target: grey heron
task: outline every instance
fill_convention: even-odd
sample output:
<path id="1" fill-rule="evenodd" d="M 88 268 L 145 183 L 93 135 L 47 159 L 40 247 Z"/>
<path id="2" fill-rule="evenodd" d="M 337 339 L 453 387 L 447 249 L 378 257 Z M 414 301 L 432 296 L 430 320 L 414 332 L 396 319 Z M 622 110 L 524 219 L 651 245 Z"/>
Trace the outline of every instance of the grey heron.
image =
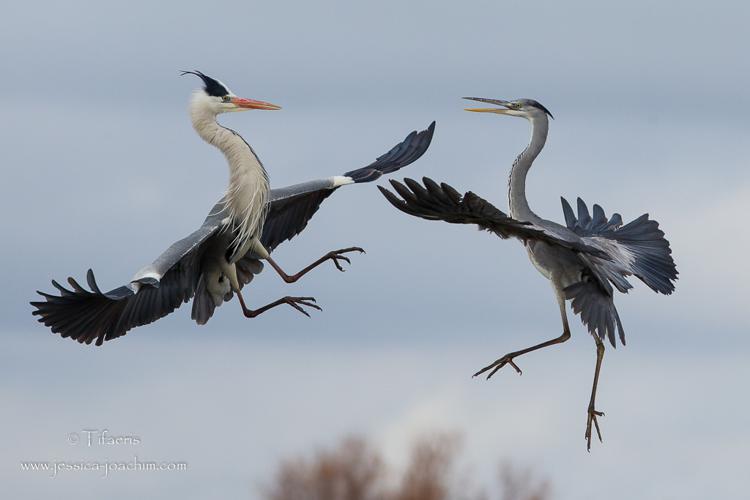
<path id="1" fill-rule="evenodd" d="M 626 293 L 632 286 L 626 277 L 634 275 L 655 292 L 671 295 L 678 275 L 669 244 L 657 223 L 645 214 L 625 225 L 617 212 L 608 220 L 601 206 L 594 204 L 592 216 L 580 197 L 577 202 L 577 218 L 567 200 L 561 199 L 566 226 L 541 218 L 530 209 L 525 191 L 527 173 L 546 142 L 550 113 L 543 105 L 532 99 L 505 100 L 465 97 L 470 100 L 497 105 L 490 108 L 471 108 L 467 111 L 515 116 L 527 119 L 531 126 L 531 142 L 517 157 L 511 169 L 508 193 L 510 215 L 506 214 L 472 192 L 463 195 L 445 183 L 439 185 L 427 177 L 423 179 L 423 185 L 411 179 L 405 179 L 404 184 L 391 180 L 391 184 L 399 196 L 384 188 L 378 188 L 396 208 L 408 214 L 430 220 L 441 220 L 451 223 L 474 224 L 503 238 L 514 237 L 522 241 L 535 268 L 551 282 L 559 307 L 563 329 L 560 336 L 525 349 L 509 352 L 473 375 L 487 373 L 488 379 L 507 364 L 522 374 L 514 359 L 533 351 L 564 342 L 571 337 L 565 302 L 570 300 L 573 311 L 579 315 L 593 337 L 596 345 L 596 360 L 593 383 L 588 407 L 585 438 L 590 451 L 593 425 L 601 442 L 601 434 L 597 418 L 604 415 L 595 406 L 597 388 L 605 347 L 605 338 L 616 347 L 615 333 L 625 345 L 624 329 L 614 304 L 614 291 Z"/>
<path id="2" fill-rule="evenodd" d="M 219 113 L 255 109 L 275 110 L 281 108 L 269 103 L 236 97 L 223 83 L 197 71 L 183 73 L 199 76 L 205 86 L 193 94 L 190 106 L 192 124 L 200 137 L 223 152 L 229 164 L 230 180 L 226 194 L 211 210 L 202 225 L 190 235 L 174 243 L 151 264 L 138 271 L 129 283 L 107 292 L 101 291 L 91 270 L 87 273 L 88 291 L 72 278 L 68 278 L 69 289 L 52 280 L 60 295 L 38 292 L 44 300 L 32 302 L 34 315 L 54 332 L 87 344 L 95 341 L 97 345 L 123 335 L 132 328 L 150 323 L 171 313 L 183 303 L 193 299 L 191 317 L 199 324 L 206 324 L 216 308 L 236 294 L 244 315 L 251 318 L 284 303 L 309 316 L 304 307 L 320 309 L 312 297 L 285 297 L 254 310 L 247 307 L 241 291 L 263 268 L 262 260 L 266 260 L 287 283 L 292 283 L 319 265 L 330 260 L 342 272 L 341 262 L 351 262 L 344 254 L 355 251 L 364 252 L 357 246 L 329 252 L 297 273 L 289 275 L 269 256 L 278 245 L 300 233 L 325 199 L 342 186 L 373 181 L 416 161 L 428 148 L 434 132 L 434 121 L 424 132 L 413 131 L 400 143 L 368 165 L 339 175 L 271 190 L 266 170 L 249 144 L 236 132 L 219 124 L 216 119 Z"/>

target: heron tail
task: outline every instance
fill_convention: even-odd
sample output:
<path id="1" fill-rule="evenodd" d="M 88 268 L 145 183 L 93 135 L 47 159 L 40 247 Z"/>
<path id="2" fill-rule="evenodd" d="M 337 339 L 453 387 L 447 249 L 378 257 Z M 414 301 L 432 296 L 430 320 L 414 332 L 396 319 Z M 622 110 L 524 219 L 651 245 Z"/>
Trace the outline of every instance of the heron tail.
<path id="1" fill-rule="evenodd" d="M 191 317 L 197 324 L 202 325 L 206 324 L 213 314 L 216 308 L 216 304 L 212 295 L 207 288 L 206 283 L 206 278 L 205 273 L 202 273 L 198 282 L 192 304 Z"/>
<path id="2" fill-rule="evenodd" d="M 566 299 L 572 299 L 572 310 L 580 316 L 582 321 L 592 335 L 597 336 L 603 341 L 606 337 L 614 348 L 616 346 L 616 333 L 619 333 L 619 338 L 622 344 L 625 345 L 625 332 L 618 313 L 614 304 L 613 297 L 603 292 L 595 280 L 589 274 L 585 274 L 580 282 L 572 284 L 564 289 Z"/>

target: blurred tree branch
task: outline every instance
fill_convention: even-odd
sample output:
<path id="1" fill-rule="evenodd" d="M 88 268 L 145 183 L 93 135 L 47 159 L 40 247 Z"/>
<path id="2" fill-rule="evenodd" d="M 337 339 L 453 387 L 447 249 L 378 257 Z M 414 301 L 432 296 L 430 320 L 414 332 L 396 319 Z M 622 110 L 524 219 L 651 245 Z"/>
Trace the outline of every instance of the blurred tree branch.
<path id="1" fill-rule="evenodd" d="M 299 459 L 283 462 L 278 469 L 274 483 L 266 495 L 267 500 L 383 500 L 383 494 L 379 491 L 384 474 L 383 463 L 378 453 L 370 449 L 363 439 L 353 437 L 346 438 L 334 451 L 321 451 L 311 460 Z"/>
<path id="2" fill-rule="evenodd" d="M 502 500 L 550 500 L 548 482 L 535 480 L 530 470 L 519 470 L 509 463 L 502 464 L 499 476 L 499 487 L 495 488 L 501 496 L 473 493 L 457 475 L 455 469 L 461 442 L 460 436 L 454 433 L 440 433 L 418 439 L 412 447 L 408 464 L 398 476 L 401 480 L 390 482 L 389 469 L 378 452 L 370 447 L 364 439 L 357 437 L 346 437 L 335 449 L 318 451 L 312 458 L 299 458 L 282 462 L 279 466 L 272 483 L 264 493 L 265 500 L 488 500 L 493 497 Z"/>

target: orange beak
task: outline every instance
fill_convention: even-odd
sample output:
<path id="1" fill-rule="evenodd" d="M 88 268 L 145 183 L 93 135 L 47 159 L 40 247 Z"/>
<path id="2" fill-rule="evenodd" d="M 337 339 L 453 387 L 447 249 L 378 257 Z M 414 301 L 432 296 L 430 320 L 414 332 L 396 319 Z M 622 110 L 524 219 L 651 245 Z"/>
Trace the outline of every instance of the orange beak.
<path id="1" fill-rule="evenodd" d="M 230 102 L 240 108 L 247 109 L 274 110 L 279 110 L 282 108 L 280 106 L 273 104 L 267 102 L 237 97 L 232 97 Z"/>

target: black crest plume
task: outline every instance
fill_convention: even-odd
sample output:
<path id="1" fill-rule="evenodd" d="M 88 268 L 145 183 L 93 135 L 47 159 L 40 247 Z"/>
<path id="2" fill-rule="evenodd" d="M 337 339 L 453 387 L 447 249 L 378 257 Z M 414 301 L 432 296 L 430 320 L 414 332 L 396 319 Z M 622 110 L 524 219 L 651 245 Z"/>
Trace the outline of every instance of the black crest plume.
<path id="1" fill-rule="evenodd" d="M 550 116 L 550 118 L 554 119 L 554 117 L 550 111 L 543 105 L 537 101 L 532 99 L 527 100 L 534 106 L 545 112 L 546 114 Z"/>
<path id="2" fill-rule="evenodd" d="M 191 74 L 200 77 L 204 84 L 204 90 L 208 95 L 218 97 L 222 97 L 230 93 L 227 88 L 223 86 L 220 82 L 208 76 L 197 70 L 192 71 L 181 71 L 181 77 L 187 74 Z"/>

